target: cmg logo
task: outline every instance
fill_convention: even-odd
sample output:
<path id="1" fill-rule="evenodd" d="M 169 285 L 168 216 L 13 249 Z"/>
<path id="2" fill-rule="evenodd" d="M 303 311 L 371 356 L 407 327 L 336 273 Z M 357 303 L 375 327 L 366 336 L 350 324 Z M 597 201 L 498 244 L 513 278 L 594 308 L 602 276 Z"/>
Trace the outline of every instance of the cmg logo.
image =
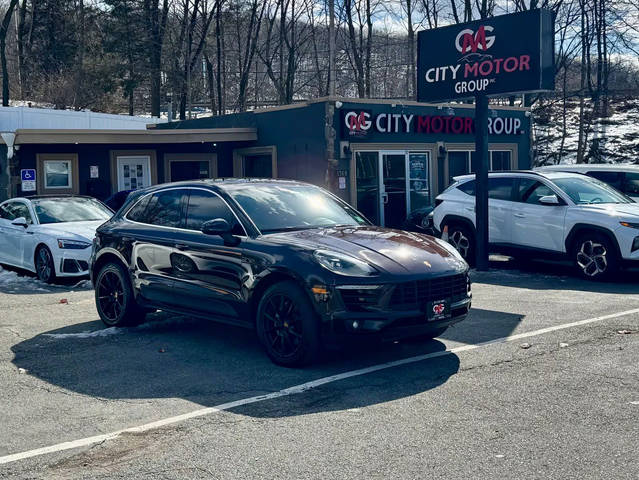
<path id="1" fill-rule="evenodd" d="M 476 53 L 479 48 L 484 52 L 488 49 L 495 43 L 495 35 L 486 35 L 486 32 L 493 32 L 493 27 L 489 26 L 482 26 L 477 29 L 477 32 L 473 32 L 472 30 L 468 29 L 461 30 L 458 34 L 455 40 L 455 46 L 458 51 L 463 54 L 470 53 Z"/>

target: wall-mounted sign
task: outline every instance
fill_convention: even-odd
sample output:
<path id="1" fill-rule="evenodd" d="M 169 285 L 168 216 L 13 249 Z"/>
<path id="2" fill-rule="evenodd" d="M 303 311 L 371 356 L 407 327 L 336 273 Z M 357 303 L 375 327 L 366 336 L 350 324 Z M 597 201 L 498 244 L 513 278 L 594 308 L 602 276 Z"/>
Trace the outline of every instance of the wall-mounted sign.
<path id="1" fill-rule="evenodd" d="M 554 89 L 554 13 L 543 8 L 528 11 L 434 29 L 419 31 L 418 36 L 418 60 L 417 64 L 418 86 L 417 101 L 439 101 L 471 97 L 477 94 L 493 95 Z"/>
<path id="2" fill-rule="evenodd" d="M 21 190 L 24 192 L 32 191 L 36 191 L 37 187 L 36 186 L 36 169 L 21 169 Z"/>
<path id="3" fill-rule="evenodd" d="M 97 166 L 90 166 L 90 178 L 99 178 L 99 167 Z"/>
<path id="4" fill-rule="evenodd" d="M 421 115 L 392 113 L 382 113 L 374 115 L 367 111 L 346 110 L 342 115 L 342 129 L 344 138 L 351 136 L 364 137 L 371 131 L 386 134 L 396 134 L 400 133 L 474 135 L 475 131 L 475 121 L 473 117 L 441 115 Z M 521 129 L 521 119 L 510 117 L 488 117 L 488 129 L 490 135 L 519 135 L 524 133 Z"/>

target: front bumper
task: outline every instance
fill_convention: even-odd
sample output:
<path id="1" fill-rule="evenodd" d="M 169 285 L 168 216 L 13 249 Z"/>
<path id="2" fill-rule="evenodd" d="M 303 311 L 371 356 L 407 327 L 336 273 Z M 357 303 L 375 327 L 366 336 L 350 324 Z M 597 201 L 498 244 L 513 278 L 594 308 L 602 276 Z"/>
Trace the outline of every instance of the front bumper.
<path id="1" fill-rule="evenodd" d="M 464 273 L 445 277 L 393 284 L 373 285 L 338 285 L 330 289 L 328 295 L 322 299 L 315 299 L 322 321 L 324 337 L 355 337 L 374 336 L 389 340 L 424 335 L 465 319 L 471 307 L 472 299 L 468 274 Z M 428 311 L 434 301 L 444 300 L 448 306 L 446 315 L 436 319 L 429 318 Z M 415 294 L 410 290 L 415 284 Z"/>
<path id="2" fill-rule="evenodd" d="M 61 277 L 83 277 L 89 275 L 89 264 L 91 253 L 91 248 L 84 249 L 57 249 L 55 260 L 56 276 Z"/>

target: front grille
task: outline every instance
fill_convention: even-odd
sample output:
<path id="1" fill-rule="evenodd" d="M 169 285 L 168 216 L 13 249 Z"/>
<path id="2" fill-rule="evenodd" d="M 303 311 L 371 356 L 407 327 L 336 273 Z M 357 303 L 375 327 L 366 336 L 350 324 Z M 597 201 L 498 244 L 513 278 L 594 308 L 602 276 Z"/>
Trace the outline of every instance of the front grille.
<path id="1" fill-rule="evenodd" d="M 68 259 L 64 259 L 62 267 L 62 271 L 66 273 L 79 273 L 88 270 L 88 263 L 82 260 Z"/>
<path id="2" fill-rule="evenodd" d="M 396 286 L 390 301 L 390 306 L 416 304 L 421 304 L 442 299 L 466 297 L 467 291 L 467 276 L 463 274 L 451 276 L 403 283 Z"/>
<path id="3" fill-rule="evenodd" d="M 339 289 L 343 303 L 348 311 L 360 312 L 369 310 L 369 307 L 374 307 L 378 305 L 379 301 L 379 288 L 347 288 L 343 287 Z"/>

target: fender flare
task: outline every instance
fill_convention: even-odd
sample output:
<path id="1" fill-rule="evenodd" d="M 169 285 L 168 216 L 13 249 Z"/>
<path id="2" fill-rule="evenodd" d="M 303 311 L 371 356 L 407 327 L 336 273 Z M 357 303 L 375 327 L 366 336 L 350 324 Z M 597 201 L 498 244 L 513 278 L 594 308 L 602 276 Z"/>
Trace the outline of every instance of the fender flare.
<path id="1" fill-rule="evenodd" d="M 476 228 L 472 221 L 465 217 L 457 215 L 451 214 L 446 214 L 440 223 L 440 230 L 443 230 L 443 226 L 448 224 L 455 223 L 460 223 L 464 225 L 469 228 L 474 235 L 476 232 Z"/>
<path id="2" fill-rule="evenodd" d="M 571 248 L 574 241 L 580 234 L 584 232 L 593 231 L 602 234 L 607 237 L 614 247 L 616 255 L 621 259 L 621 251 L 617 240 L 613 232 L 607 228 L 595 225 L 580 223 L 576 223 L 571 229 L 565 240 L 565 245 L 566 253 L 570 255 Z"/>

